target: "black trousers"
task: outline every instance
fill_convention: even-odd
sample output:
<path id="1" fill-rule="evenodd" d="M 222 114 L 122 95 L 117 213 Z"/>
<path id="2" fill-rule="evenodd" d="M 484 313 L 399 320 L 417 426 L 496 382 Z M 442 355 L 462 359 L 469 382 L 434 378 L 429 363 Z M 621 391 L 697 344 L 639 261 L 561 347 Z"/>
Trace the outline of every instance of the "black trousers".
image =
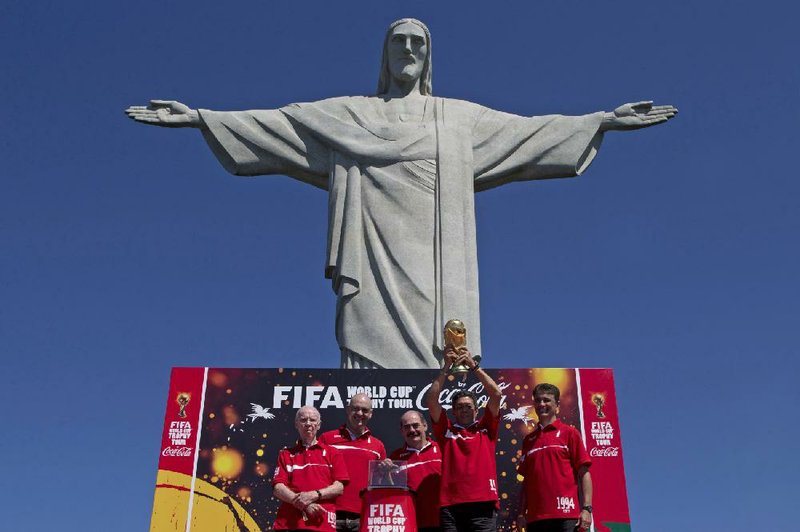
<path id="1" fill-rule="evenodd" d="M 494 501 L 487 502 L 467 503 L 448 506 L 440 508 L 440 521 L 442 532 L 497 532 L 497 515 Z"/>
<path id="2" fill-rule="evenodd" d="M 360 515 L 356 513 L 337 511 L 336 514 L 336 532 L 359 532 L 360 524 Z"/>
<path id="3" fill-rule="evenodd" d="M 580 520 L 574 519 L 546 519 L 528 523 L 526 527 L 526 532 L 574 532 Z"/>

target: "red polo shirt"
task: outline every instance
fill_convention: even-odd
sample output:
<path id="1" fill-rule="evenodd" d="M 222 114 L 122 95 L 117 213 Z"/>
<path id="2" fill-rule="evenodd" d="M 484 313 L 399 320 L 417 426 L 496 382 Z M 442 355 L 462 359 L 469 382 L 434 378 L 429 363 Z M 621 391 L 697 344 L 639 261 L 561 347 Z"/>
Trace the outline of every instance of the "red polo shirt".
<path id="1" fill-rule="evenodd" d="M 318 442 L 306 448 L 299 442 L 294 448 L 280 450 L 272 482 L 273 487 L 278 484 L 283 484 L 296 493 L 326 488 L 336 481 L 347 483 L 348 475 L 343 457 L 338 451 Z M 283 502 L 279 508 L 274 526 L 274 530 L 305 529 L 326 532 L 335 530 L 335 505 L 333 501 L 322 501 L 318 503 L 326 510 L 322 516 L 308 517 L 307 521 L 303 520 L 302 512 L 289 503 Z"/>
<path id="2" fill-rule="evenodd" d="M 544 519 L 576 519 L 580 517 L 580 508 L 577 473 L 582 466 L 591 466 L 591 460 L 585 448 L 578 431 L 573 427 L 556 420 L 544 428 L 540 425 L 523 440 L 522 453 L 517 469 L 519 474 L 525 477 L 523 484 L 527 500 L 526 515 L 527 523 Z"/>
<path id="3" fill-rule="evenodd" d="M 417 528 L 439 527 L 439 498 L 441 475 L 442 457 L 440 449 L 436 442 L 430 441 L 420 450 L 410 447 L 396 449 L 389 457 L 393 460 L 402 460 L 406 461 L 408 487 L 414 492 L 414 499 Z"/>
<path id="4" fill-rule="evenodd" d="M 496 472 L 495 450 L 498 431 L 498 419 L 486 409 L 483 416 L 469 427 L 465 427 L 452 423 L 446 413 L 442 411 L 438 423 L 433 423 L 433 431 L 442 451 L 443 456 L 440 501 L 442 507 L 464 503 L 493 501 L 499 509 Z"/>
<path id="5" fill-rule="evenodd" d="M 361 508 L 361 499 L 360 494 L 361 490 L 367 487 L 368 479 L 368 463 L 373 460 L 382 460 L 386 458 L 386 452 L 383 443 L 367 431 L 363 434 L 354 438 L 350 431 L 344 425 L 338 429 L 332 430 L 325 433 L 320 437 L 320 441 L 338 450 L 342 455 L 346 464 L 350 481 L 345 487 L 343 494 L 336 501 L 336 509 L 360 514 Z"/>

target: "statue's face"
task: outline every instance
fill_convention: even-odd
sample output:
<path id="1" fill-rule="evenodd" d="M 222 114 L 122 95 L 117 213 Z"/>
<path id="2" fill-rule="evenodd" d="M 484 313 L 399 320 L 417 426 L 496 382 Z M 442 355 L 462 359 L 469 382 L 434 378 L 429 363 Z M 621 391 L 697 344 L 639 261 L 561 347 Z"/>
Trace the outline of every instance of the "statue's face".
<path id="1" fill-rule="evenodd" d="M 414 23 L 403 23 L 393 29 L 388 42 L 388 56 L 389 70 L 393 78 L 406 82 L 418 80 L 422 74 L 428 47 L 427 41 L 424 31 Z"/>

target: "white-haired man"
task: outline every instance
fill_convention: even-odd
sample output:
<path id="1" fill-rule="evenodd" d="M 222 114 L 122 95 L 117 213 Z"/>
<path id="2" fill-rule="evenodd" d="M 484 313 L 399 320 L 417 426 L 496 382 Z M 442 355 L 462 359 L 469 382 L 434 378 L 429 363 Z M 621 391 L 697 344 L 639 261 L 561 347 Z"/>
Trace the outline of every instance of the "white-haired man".
<path id="1" fill-rule="evenodd" d="M 274 496 L 283 502 L 279 508 L 273 528 L 277 530 L 311 530 L 321 532 L 334 532 L 336 523 L 334 500 L 342 493 L 344 485 L 349 479 L 343 456 L 336 450 L 318 441 L 316 436 L 321 424 L 321 415 L 315 407 L 303 406 L 296 413 L 295 424 L 299 437 L 297 444 L 291 448 L 286 448 L 280 451 L 272 482 Z"/>

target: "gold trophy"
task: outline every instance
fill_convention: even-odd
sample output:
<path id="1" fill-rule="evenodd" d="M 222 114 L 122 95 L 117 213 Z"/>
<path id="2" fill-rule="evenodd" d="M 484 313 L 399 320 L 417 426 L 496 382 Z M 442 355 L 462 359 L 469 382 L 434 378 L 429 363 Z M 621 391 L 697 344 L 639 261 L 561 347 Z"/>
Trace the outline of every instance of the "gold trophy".
<path id="1" fill-rule="evenodd" d="M 445 348 L 451 347 L 458 352 L 460 348 L 466 346 L 466 328 L 463 322 L 457 319 L 451 319 L 444 325 L 444 336 Z M 469 367 L 464 364 L 451 366 L 450 374 L 464 374 L 469 372 Z M 472 357 L 476 362 L 480 362 L 480 356 Z"/>
<path id="2" fill-rule="evenodd" d="M 597 417 L 601 419 L 606 417 L 602 409 L 605 403 L 605 398 L 604 394 L 596 393 L 591 396 L 591 401 L 595 406 L 597 411 L 596 413 Z"/>
<path id="3" fill-rule="evenodd" d="M 180 407 L 177 417 L 184 418 L 188 415 L 185 413 L 185 409 L 191 398 L 191 394 L 186 392 L 182 392 L 177 395 L 176 401 Z"/>

